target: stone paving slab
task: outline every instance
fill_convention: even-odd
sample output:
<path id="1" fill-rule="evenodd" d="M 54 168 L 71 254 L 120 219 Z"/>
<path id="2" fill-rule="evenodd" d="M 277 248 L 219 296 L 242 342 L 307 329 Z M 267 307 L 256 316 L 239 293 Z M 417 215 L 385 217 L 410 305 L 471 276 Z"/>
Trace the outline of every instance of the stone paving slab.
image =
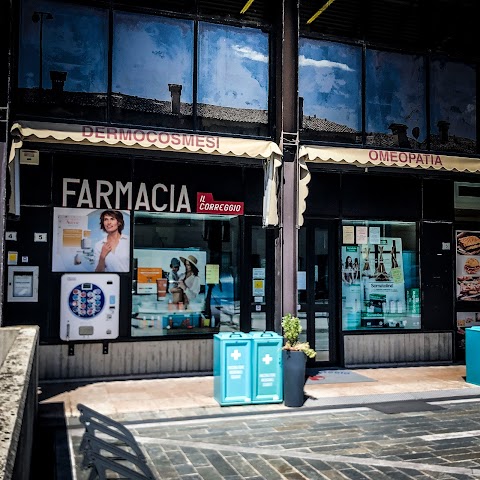
<path id="1" fill-rule="evenodd" d="M 161 479 L 318 479 L 402 479 L 429 478 L 442 480 L 480 478 L 480 399 L 471 399 L 465 403 L 444 402 L 440 410 L 386 414 L 367 407 L 348 409 L 308 411 L 296 409 L 289 414 L 273 413 L 205 418 L 169 420 L 153 418 L 130 424 L 129 428 L 154 464 Z M 69 431 L 76 464 L 79 465 L 78 447 L 83 431 L 73 423 Z M 76 479 L 81 480 L 88 479 L 88 472 L 76 468 Z M 448 438 L 459 432 L 468 435 L 463 438 Z"/>

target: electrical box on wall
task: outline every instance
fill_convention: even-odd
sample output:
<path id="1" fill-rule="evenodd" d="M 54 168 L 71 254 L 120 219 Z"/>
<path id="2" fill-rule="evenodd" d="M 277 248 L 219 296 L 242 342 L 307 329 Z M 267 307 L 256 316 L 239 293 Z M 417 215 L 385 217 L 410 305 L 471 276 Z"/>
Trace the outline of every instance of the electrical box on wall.
<path id="1" fill-rule="evenodd" d="M 8 302 L 38 302 L 38 286 L 39 266 L 8 266 L 8 276 L 7 299 Z"/>
<path id="2" fill-rule="evenodd" d="M 118 337 L 119 332 L 120 278 L 118 274 L 96 274 L 88 273 L 84 274 L 69 273 L 62 275 L 61 279 L 60 314 L 60 338 L 65 341 L 84 340 L 114 339 Z"/>

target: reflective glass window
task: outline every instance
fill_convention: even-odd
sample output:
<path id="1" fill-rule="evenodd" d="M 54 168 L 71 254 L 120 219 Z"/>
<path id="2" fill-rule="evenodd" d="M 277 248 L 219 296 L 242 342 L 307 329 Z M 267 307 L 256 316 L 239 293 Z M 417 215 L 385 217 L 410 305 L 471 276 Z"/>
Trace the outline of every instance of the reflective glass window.
<path id="1" fill-rule="evenodd" d="M 418 262 L 417 232 L 415 223 L 397 222 L 343 221 L 340 270 L 342 299 L 342 330 L 355 330 L 420 329 L 421 325 L 421 297 Z"/>

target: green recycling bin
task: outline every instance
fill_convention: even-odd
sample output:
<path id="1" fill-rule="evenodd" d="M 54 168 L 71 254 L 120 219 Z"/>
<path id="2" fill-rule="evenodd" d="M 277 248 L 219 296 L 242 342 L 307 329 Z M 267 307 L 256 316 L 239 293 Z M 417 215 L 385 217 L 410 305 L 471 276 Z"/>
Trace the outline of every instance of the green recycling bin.
<path id="1" fill-rule="evenodd" d="M 255 332 L 251 333 L 253 342 L 252 347 L 252 403 L 258 404 L 263 403 L 279 403 L 283 401 L 283 384 L 282 355 L 283 337 L 274 332 L 267 332 Z"/>
<path id="2" fill-rule="evenodd" d="M 252 399 L 251 361 L 252 351 L 252 338 L 249 334 L 241 332 L 222 332 L 214 335 L 214 362 L 213 366 L 214 380 L 214 399 L 222 406 L 233 405 L 250 404 Z"/>
<path id="3" fill-rule="evenodd" d="M 465 328 L 466 342 L 465 346 L 466 364 L 466 381 L 473 384 L 480 385 L 480 327 L 476 326 Z"/>

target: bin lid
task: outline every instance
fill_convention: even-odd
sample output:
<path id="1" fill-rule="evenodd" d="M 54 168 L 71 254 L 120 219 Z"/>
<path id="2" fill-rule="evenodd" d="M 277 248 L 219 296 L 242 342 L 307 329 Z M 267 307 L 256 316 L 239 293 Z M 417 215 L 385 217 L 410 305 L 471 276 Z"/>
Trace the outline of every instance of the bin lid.
<path id="1" fill-rule="evenodd" d="M 275 332 L 271 331 L 267 331 L 261 332 L 256 331 L 254 332 L 250 332 L 250 335 L 255 339 L 264 339 L 262 340 L 273 339 L 278 340 L 279 338 L 283 338 L 283 337 Z"/>
<path id="2" fill-rule="evenodd" d="M 251 335 L 249 333 L 241 332 L 221 332 L 213 335 L 215 337 L 221 340 L 237 340 L 250 339 Z"/>

